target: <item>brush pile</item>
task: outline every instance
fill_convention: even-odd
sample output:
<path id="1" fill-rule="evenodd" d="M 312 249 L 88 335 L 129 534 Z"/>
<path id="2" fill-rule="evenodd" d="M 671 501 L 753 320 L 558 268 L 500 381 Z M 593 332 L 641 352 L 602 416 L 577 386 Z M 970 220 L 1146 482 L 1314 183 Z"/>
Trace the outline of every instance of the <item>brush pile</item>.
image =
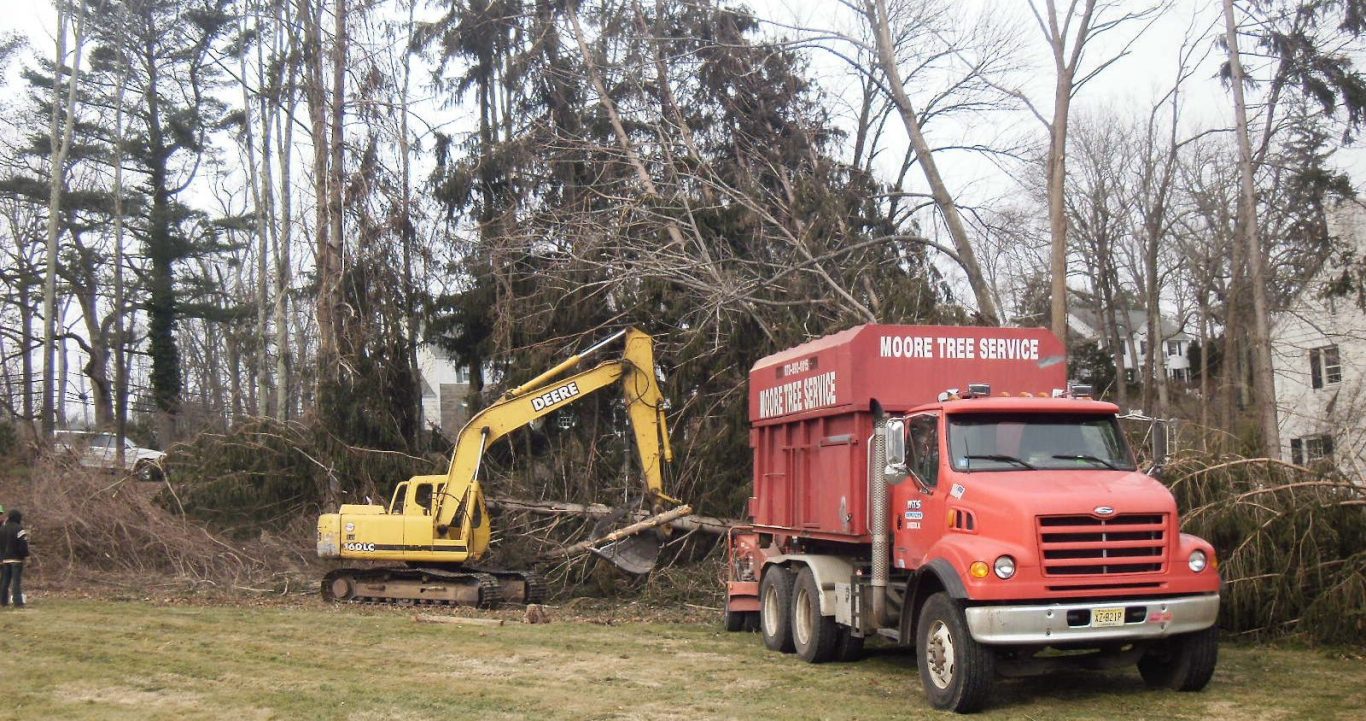
<path id="1" fill-rule="evenodd" d="M 1309 469 L 1265 458 L 1213 458 L 1191 455 L 1174 458 L 1164 473 L 1183 513 L 1183 530 L 1204 537 L 1215 545 L 1225 586 L 1220 625 L 1228 631 L 1257 637 L 1294 636 L 1325 643 L 1366 644 L 1366 486 L 1330 468 Z"/>
<path id="2" fill-rule="evenodd" d="M 317 517 L 329 495 L 343 503 L 362 503 L 367 496 L 384 503 L 396 483 L 416 474 L 444 471 L 444 460 L 421 458 L 400 452 L 361 448 L 343 442 L 313 423 L 254 418 L 242 421 L 225 433 L 202 433 L 189 442 L 171 447 L 164 464 L 170 484 L 159 500 L 163 505 L 236 535 L 256 533 L 259 529 L 282 530 L 304 517 Z"/>
<path id="3" fill-rule="evenodd" d="M 310 561 L 304 553 L 312 550 L 298 542 L 296 534 L 260 532 L 248 540 L 235 538 L 164 505 L 158 498 L 166 486 L 105 473 L 55 459 L 43 459 L 33 466 L 29 482 L 9 485 L 5 497 L 7 505 L 24 509 L 34 542 L 34 567 L 49 584 L 93 574 L 106 574 L 138 583 L 154 577 L 179 579 L 190 585 L 206 584 L 225 588 L 242 587 L 279 591 Z"/>

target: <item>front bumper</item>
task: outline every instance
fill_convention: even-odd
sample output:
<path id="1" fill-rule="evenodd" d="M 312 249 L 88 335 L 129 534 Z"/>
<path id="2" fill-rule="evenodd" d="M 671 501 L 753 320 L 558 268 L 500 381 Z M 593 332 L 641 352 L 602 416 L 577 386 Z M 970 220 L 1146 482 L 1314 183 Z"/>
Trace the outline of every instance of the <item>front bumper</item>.
<path id="1" fill-rule="evenodd" d="M 1216 622 L 1219 606 L 1219 594 L 1212 593 L 1193 596 L 1107 600 L 1103 599 L 1081 603 L 968 607 L 965 612 L 969 632 L 976 641 L 986 644 L 1048 644 L 1155 639 L 1207 629 Z M 1125 608 L 1125 623 L 1115 626 L 1091 626 L 1091 620 L 1095 609 Z"/>

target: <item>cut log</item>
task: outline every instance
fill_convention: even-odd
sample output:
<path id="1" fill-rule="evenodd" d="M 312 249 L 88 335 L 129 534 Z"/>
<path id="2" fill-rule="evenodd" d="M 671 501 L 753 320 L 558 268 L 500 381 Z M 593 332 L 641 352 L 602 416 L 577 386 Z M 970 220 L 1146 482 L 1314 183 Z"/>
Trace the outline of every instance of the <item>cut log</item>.
<path id="1" fill-rule="evenodd" d="M 418 614 L 414 616 L 414 621 L 420 623 L 434 623 L 475 626 L 498 627 L 505 625 L 505 621 L 501 619 L 467 617 L 459 616 L 448 616 L 428 614 Z"/>
<path id="2" fill-rule="evenodd" d="M 548 501 L 529 501 L 514 499 L 487 499 L 488 506 L 493 510 L 526 512 L 541 515 L 570 515 L 597 518 L 608 516 L 616 511 L 612 507 L 602 504 L 582 504 Z M 725 534 L 730 527 L 743 523 L 737 520 L 695 515 L 688 515 L 669 521 L 667 525 L 676 530 L 689 531 L 698 531 L 718 535 Z M 633 515 L 635 520 L 642 520 L 650 516 L 647 511 L 640 511 Z"/>
<path id="3" fill-rule="evenodd" d="M 691 506 L 685 504 L 660 514 L 654 515 L 600 537 L 548 552 L 545 557 L 552 559 L 565 559 L 584 554 L 597 547 L 604 546 L 622 539 L 671 522 L 690 514 L 692 510 Z"/>

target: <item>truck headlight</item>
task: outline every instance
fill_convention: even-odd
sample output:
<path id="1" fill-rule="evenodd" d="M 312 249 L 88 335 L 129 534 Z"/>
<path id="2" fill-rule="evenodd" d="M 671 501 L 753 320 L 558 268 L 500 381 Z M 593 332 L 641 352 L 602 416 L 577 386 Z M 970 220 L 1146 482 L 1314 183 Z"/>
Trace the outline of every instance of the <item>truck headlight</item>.
<path id="1" fill-rule="evenodd" d="M 1194 550 L 1191 554 L 1188 560 L 1188 565 L 1191 571 L 1197 573 L 1201 572 L 1207 567 L 1208 561 L 1206 554 L 1201 550 Z"/>
<path id="2" fill-rule="evenodd" d="M 996 575 L 1003 580 L 1013 577 L 1016 571 L 1016 567 L 1014 559 L 1008 555 L 1002 555 L 995 560 L 994 565 L 994 570 Z"/>

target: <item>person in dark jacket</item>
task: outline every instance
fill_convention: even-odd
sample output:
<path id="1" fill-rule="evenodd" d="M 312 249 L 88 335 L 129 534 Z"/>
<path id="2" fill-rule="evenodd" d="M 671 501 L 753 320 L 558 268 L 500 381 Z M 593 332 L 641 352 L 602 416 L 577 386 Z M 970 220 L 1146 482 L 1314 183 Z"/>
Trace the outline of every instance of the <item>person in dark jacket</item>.
<path id="1" fill-rule="evenodd" d="M 6 523 L 0 526 L 0 606 L 8 606 L 12 598 L 15 608 L 24 607 L 24 598 L 22 590 L 22 573 L 25 561 L 30 555 L 28 531 L 22 528 L 22 513 L 16 509 L 9 512 Z"/>

